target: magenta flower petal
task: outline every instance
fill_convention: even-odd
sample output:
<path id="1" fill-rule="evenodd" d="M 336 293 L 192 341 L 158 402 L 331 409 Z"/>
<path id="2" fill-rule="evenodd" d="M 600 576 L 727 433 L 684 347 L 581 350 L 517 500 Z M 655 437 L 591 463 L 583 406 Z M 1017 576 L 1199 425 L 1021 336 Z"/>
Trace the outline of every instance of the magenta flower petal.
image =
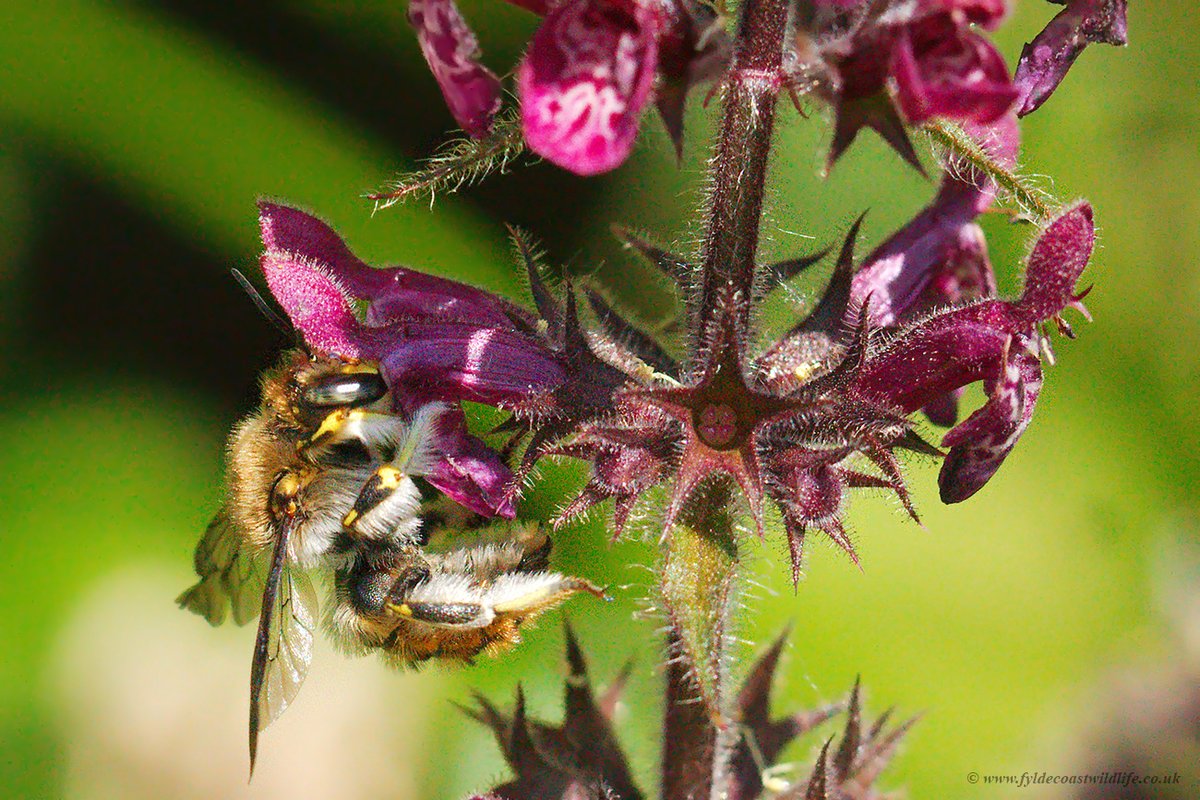
<path id="1" fill-rule="evenodd" d="M 1091 43 L 1105 43 L 1122 47 L 1127 41 L 1127 0 L 1070 0 L 1039 35 L 1023 48 L 1014 78 L 1020 97 L 1018 115 L 1025 116 L 1042 105 L 1059 85 L 1080 53 Z"/>
<path id="2" fill-rule="evenodd" d="M 1094 246 L 1095 232 L 1092 207 L 1086 203 L 1079 203 L 1066 211 L 1046 226 L 1030 253 L 1026 270 L 1024 291 L 1016 306 L 1017 313 L 1024 322 L 1031 327 L 1041 321 L 1052 318 L 1075 301 L 1074 287 L 1089 260 Z"/>
<path id="3" fill-rule="evenodd" d="M 267 251 L 262 262 L 270 288 L 310 345 L 322 351 L 380 361 L 384 376 L 400 404 L 471 400 L 501 405 L 554 389 L 564 377 L 556 357 L 534 332 L 532 316 L 500 298 L 464 284 L 400 268 L 374 269 L 355 257 L 331 228 L 317 218 L 295 209 L 263 203 L 260 219 Z M 369 302 L 365 324 L 355 316 L 351 299 Z"/>
<path id="4" fill-rule="evenodd" d="M 479 49 L 477 40 L 452 0 L 410 0 L 408 14 L 409 21 L 415 29 L 422 52 L 444 96 L 450 111 L 463 130 L 476 139 L 485 136 L 491 131 L 494 118 L 501 105 L 501 86 L 497 77 L 477 60 Z"/>
<path id="5" fill-rule="evenodd" d="M 260 226 L 265 247 L 269 251 L 287 252 L 311 264 L 319 264 L 350 296 L 369 301 L 366 323 L 373 326 L 385 325 L 403 318 L 423 317 L 472 322 L 483 325 L 508 325 L 513 318 L 522 319 L 530 316 L 518 307 L 492 294 L 459 282 L 422 273 L 402 267 L 374 268 L 357 258 L 333 229 L 320 219 L 294 208 L 267 202 L 260 202 Z"/>
<path id="6" fill-rule="evenodd" d="M 858 307 L 869 298 L 869 309 L 874 325 L 887 327 L 899 324 L 916 311 L 927 311 L 932 300 L 958 301 L 965 296 L 986 297 L 994 294 L 994 281 L 982 234 L 974 220 L 989 208 L 995 196 L 995 189 L 989 180 L 956 170 L 948 173 L 932 203 L 872 252 L 864 261 L 852 284 L 852 307 Z M 969 125 L 968 130 L 993 157 L 1003 164 L 1010 165 L 1016 160 L 1018 132 L 1015 116 L 1009 114 L 990 126 Z"/>
<path id="7" fill-rule="evenodd" d="M 514 496 L 508 489 L 514 477 L 498 454 L 486 446 L 481 440 L 468 434 L 463 410 L 455 407 L 443 414 L 437 422 L 436 447 L 442 456 L 431 471 L 424 476 L 431 485 L 459 504 L 475 512 L 488 517 L 499 515 L 510 518 L 515 517 Z"/>
<path id="8" fill-rule="evenodd" d="M 950 449 L 939 475 L 940 496 L 944 503 L 956 503 L 967 499 L 977 492 L 998 469 L 1030 422 L 1042 382 L 1042 373 L 1037 346 L 1028 336 L 1017 335 L 1008 340 L 1000 374 L 987 381 L 988 401 L 965 421 L 947 433 L 941 444 Z"/>
<path id="9" fill-rule="evenodd" d="M 538 339 L 513 330 L 460 323 L 409 321 L 375 329 L 383 341 L 384 355 L 379 359 L 385 379 L 393 390 L 422 401 L 441 400 L 453 401 L 466 400 L 504 406 L 553 390 L 564 381 L 564 373 L 553 353 Z"/>
<path id="10" fill-rule="evenodd" d="M 344 291 L 322 265 L 305 260 L 287 252 L 269 250 L 262 256 L 261 266 L 271 292 L 310 347 L 320 352 L 351 358 L 373 358 L 375 354 L 375 340 L 358 320 Z"/>
<path id="11" fill-rule="evenodd" d="M 660 15 L 655 4 L 626 0 L 569 0 L 552 9 L 533 38 L 529 49 L 517 72 L 524 134 L 531 149 L 551 162 L 583 176 L 609 171 L 622 163 L 631 150 L 637 133 L 640 114 L 651 96 L 657 63 Z"/>
<path id="12" fill-rule="evenodd" d="M 261 200 L 258 204 L 261 235 L 265 250 L 294 253 L 299 258 L 324 265 L 347 290 L 359 296 L 370 296 L 374 294 L 373 288 L 379 281 L 376 271 L 354 256 L 337 233 L 322 220 L 298 209 Z"/>
<path id="13" fill-rule="evenodd" d="M 982 408 L 946 435 L 943 445 L 952 448 L 939 479 L 944 502 L 958 502 L 974 494 L 992 476 L 1029 423 L 1042 381 L 1036 326 L 1057 316 L 1075 301 L 1074 286 L 1090 257 L 1095 238 L 1091 206 L 1080 204 L 1067 210 L 1046 227 L 1031 251 L 1026 272 L 1026 288 L 1017 302 L 990 300 L 936 314 L 909 327 L 880 352 L 871 356 L 855 383 L 866 397 L 889 402 L 908 413 L 938 402 L 940 397 L 982 379 L 990 399 Z"/>
<path id="14" fill-rule="evenodd" d="M 864 394 L 887 401 L 909 413 L 922 408 L 949 392 L 995 374 L 1010 334 L 1012 317 L 1007 305 L 1001 301 L 989 302 L 937 314 L 909 328 L 880 353 L 871 358 L 857 382 Z"/>
<path id="15" fill-rule="evenodd" d="M 933 117 L 989 123 L 1003 116 L 1017 99 L 1017 92 L 1012 83 L 1002 56 L 988 41 L 957 22 L 950 15 L 937 15 L 902 28 L 897 38 L 890 65 L 890 72 L 896 83 L 898 104 L 910 124 L 917 124 Z"/>

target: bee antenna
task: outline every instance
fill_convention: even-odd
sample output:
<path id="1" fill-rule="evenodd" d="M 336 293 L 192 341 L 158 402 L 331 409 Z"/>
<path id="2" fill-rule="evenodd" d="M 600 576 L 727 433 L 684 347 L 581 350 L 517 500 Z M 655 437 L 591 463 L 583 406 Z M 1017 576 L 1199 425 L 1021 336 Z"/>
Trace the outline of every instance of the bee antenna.
<path id="1" fill-rule="evenodd" d="M 252 283 L 240 270 L 233 268 L 230 273 L 250 298 L 260 313 L 279 330 L 287 336 L 294 339 L 301 348 L 308 352 L 308 348 L 299 332 L 291 322 L 273 307 L 268 302 Z"/>

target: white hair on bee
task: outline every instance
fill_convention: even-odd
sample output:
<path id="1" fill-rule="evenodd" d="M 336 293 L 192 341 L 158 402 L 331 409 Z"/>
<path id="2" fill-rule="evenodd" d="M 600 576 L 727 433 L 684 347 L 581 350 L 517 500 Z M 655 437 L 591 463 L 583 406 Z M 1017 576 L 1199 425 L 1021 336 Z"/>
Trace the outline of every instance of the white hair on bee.
<path id="1" fill-rule="evenodd" d="M 342 521 L 346 508 L 352 506 L 370 472 L 366 469 L 329 468 L 317 474 L 305 492 L 305 517 L 288 542 L 292 560 L 301 568 L 312 568 L 320 565 L 328 558 L 336 539 L 343 529 Z"/>
<path id="2" fill-rule="evenodd" d="M 460 574 L 469 574 L 482 581 L 491 580 L 504 573 L 516 568 L 526 553 L 525 548 L 517 541 L 504 542 L 454 550 L 441 555 L 437 560 L 437 568 L 447 573 Z"/>
<path id="3" fill-rule="evenodd" d="M 483 592 L 467 575 L 443 572 L 433 574 L 429 579 L 413 588 L 405 598 L 406 602 L 417 604 L 469 604 L 482 602 Z"/>
<path id="4" fill-rule="evenodd" d="M 405 427 L 401 418 L 388 414 L 359 411 L 351 411 L 342 425 L 328 440 L 329 445 L 346 441 L 359 441 L 373 452 L 398 446 L 405 433 Z"/>
<path id="5" fill-rule="evenodd" d="M 551 603 L 564 594 L 577 588 L 577 581 L 557 573 L 547 572 L 535 572 L 533 573 L 507 573 L 500 576 L 483 592 L 482 600 L 498 614 L 520 613 L 533 608 L 539 608 Z"/>
<path id="6" fill-rule="evenodd" d="M 381 502 L 354 522 L 354 529 L 356 533 L 370 539 L 390 539 L 398 541 L 406 541 L 414 538 L 421 521 L 419 515 L 421 499 L 420 490 L 412 479 L 401 473 L 397 478 L 398 483 L 384 498 Z"/>
<path id="7" fill-rule="evenodd" d="M 405 472 L 414 475 L 426 475 L 433 469 L 440 457 L 437 426 L 441 419 L 451 408 L 447 403 L 435 402 L 426 404 L 418 409 L 407 424 L 401 438 L 397 443 L 397 450 L 392 462 Z"/>

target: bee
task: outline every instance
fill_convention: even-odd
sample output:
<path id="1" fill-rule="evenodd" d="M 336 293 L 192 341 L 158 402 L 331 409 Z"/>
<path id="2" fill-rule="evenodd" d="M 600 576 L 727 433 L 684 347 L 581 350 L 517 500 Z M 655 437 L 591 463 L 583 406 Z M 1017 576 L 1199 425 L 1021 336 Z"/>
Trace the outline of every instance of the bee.
<path id="1" fill-rule="evenodd" d="M 520 622 L 567 594 L 578 590 L 600 592 L 581 579 L 560 577 L 546 571 L 551 542 L 536 525 L 525 523 L 500 524 L 503 539 L 437 552 L 410 547 L 362 547 L 361 557 L 334 573 L 334 606 L 328 622 L 337 640 L 352 654 L 378 649 L 391 662 L 405 666 L 436 658 L 469 662 L 477 653 L 498 650 L 516 639 Z M 445 538 L 447 529 L 442 527 L 440 537 Z"/>
<path id="2" fill-rule="evenodd" d="M 325 625 L 346 652 L 378 651 L 394 664 L 409 665 L 435 657 L 463 661 L 517 642 L 519 625 L 580 590 L 603 597 L 603 591 L 584 580 L 546 571 L 550 541 L 533 527 L 517 528 L 504 542 L 426 551 L 438 515 L 423 520 L 421 490 L 413 479 L 427 473 L 436 460 L 434 427 L 447 406 L 431 402 L 408 417 L 393 411 L 388 388 L 376 364 L 292 350 L 262 377 L 260 408 L 235 427 L 228 445 L 226 499 L 196 548 L 194 562 L 199 581 L 177 598 L 179 604 L 218 625 L 230 614 L 239 626 L 259 618 L 251 667 L 249 742 L 251 771 L 256 760 L 258 735 L 294 700 L 311 662 L 318 602 L 311 574 L 333 573 L 332 601 Z"/>

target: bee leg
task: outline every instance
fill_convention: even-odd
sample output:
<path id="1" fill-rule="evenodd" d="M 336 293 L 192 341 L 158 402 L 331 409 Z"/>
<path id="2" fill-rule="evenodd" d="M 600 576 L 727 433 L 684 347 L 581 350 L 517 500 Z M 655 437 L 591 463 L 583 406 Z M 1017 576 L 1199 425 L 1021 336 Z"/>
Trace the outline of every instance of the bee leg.
<path id="1" fill-rule="evenodd" d="M 477 603 L 451 602 L 423 602 L 407 601 L 389 605 L 393 611 L 403 617 L 435 626 L 457 628 L 478 628 L 487 626 L 495 618 L 491 610 Z"/>
<path id="2" fill-rule="evenodd" d="M 378 467 L 362 486 L 353 504 L 342 520 L 343 527 L 357 534 L 372 538 L 401 536 L 415 540 L 419 535 L 420 521 L 420 493 L 415 483 L 406 473 L 390 464 L 385 464 Z"/>
<path id="3" fill-rule="evenodd" d="M 444 410 L 443 404 L 431 403 L 421 408 L 408 423 L 391 416 L 392 426 L 388 431 L 395 446 L 387 463 L 379 466 L 363 485 L 353 505 L 343 520 L 344 527 L 359 534 L 374 537 L 403 537 L 410 544 L 419 544 L 419 493 L 411 477 L 425 474 L 438 457 L 433 445 L 435 441 L 435 426 Z M 381 437 L 380 445 L 387 442 Z"/>
<path id="4" fill-rule="evenodd" d="M 526 576 L 522 592 L 509 591 L 505 596 L 496 596 L 491 607 L 497 616 L 525 617 L 538 614 L 556 605 L 569 596 L 581 591 L 589 593 L 598 598 L 609 599 L 605 590 L 581 578 L 560 575 L 555 573 L 539 573 Z"/>
<path id="5" fill-rule="evenodd" d="M 389 591 L 389 602 L 394 605 L 404 603 L 414 588 L 428 581 L 431 577 L 431 572 L 428 566 L 419 564 L 407 568 L 396 577 L 392 586 Z"/>
<path id="6" fill-rule="evenodd" d="M 348 583 L 351 601 L 357 610 L 365 613 L 378 614 L 401 602 L 414 587 L 429 579 L 431 573 L 428 567 L 421 563 L 404 568 L 398 575 L 388 568 L 379 568 L 361 562 L 356 564 L 348 578 Z"/>

